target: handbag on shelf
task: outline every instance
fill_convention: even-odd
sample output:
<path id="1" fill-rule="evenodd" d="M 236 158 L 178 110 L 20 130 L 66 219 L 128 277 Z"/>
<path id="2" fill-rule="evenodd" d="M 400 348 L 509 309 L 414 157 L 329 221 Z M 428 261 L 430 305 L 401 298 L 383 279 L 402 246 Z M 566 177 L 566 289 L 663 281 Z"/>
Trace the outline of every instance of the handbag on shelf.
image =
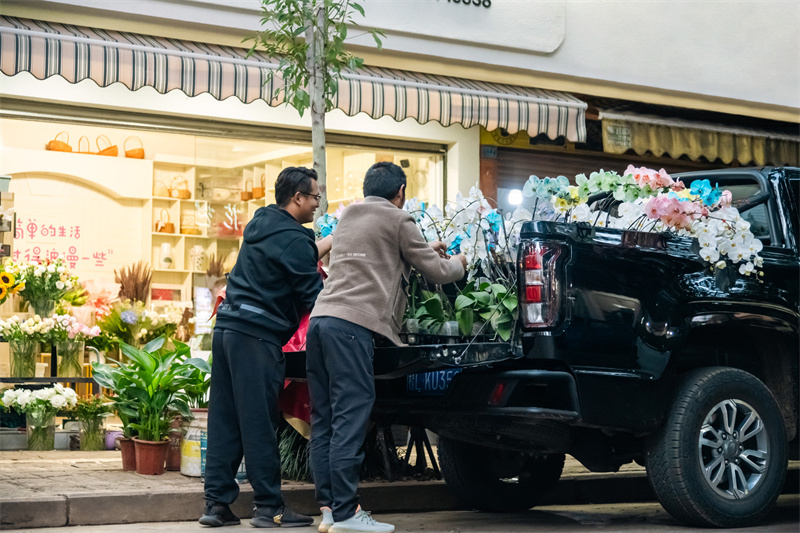
<path id="1" fill-rule="evenodd" d="M 253 197 L 253 180 L 248 178 L 245 182 L 245 189 L 241 193 L 241 200 L 244 201 L 251 200 Z M 247 188 L 249 184 L 249 189 Z"/>
<path id="2" fill-rule="evenodd" d="M 188 189 L 188 183 L 183 176 L 174 176 L 169 188 L 169 196 L 172 198 L 185 199 L 190 199 L 191 193 Z"/>
<path id="3" fill-rule="evenodd" d="M 123 146 L 124 153 L 126 158 L 144 159 L 145 152 L 144 151 L 143 144 L 140 138 L 136 136 L 130 136 L 125 139 Z M 132 140 L 134 140 L 139 143 L 139 147 L 134 147 L 130 149 L 127 148 L 127 143 Z"/>
<path id="4" fill-rule="evenodd" d="M 90 150 L 90 145 L 88 137 L 84 136 L 79 137 L 78 149 L 76 153 L 89 154 L 93 154 Z M 82 147 L 85 140 L 86 148 L 87 149 L 83 150 L 82 151 Z"/>
<path id="5" fill-rule="evenodd" d="M 155 224 L 155 231 L 159 233 L 166 233 L 175 234 L 175 228 L 174 223 L 171 222 L 169 210 L 162 208 L 160 214 L 160 218 Z M 166 222 L 164 219 L 164 213 L 166 213 Z"/>
<path id="6" fill-rule="evenodd" d="M 265 175 L 266 174 L 262 173 L 260 179 L 260 187 L 253 187 L 252 192 L 254 200 L 255 199 L 265 198 Z"/>
<path id="7" fill-rule="evenodd" d="M 47 150 L 55 151 L 68 152 L 72 152 L 72 148 L 69 144 L 69 136 L 67 132 L 63 131 L 55 136 L 53 140 L 49 141 L 46 147 Z M 66 137 L 66 140 L 61 140 L 60 138 L 62 135 Z"/>
<path id="8" fill-rule="evenodd" d="M 97 155 L 115 157 L 118 155 L 118 147 L 112 144 L 108 137 L 104 135 L 99 135 L 96 139 L 96 143 L 98 150 Z M 102 149 L 100 142 L 102 138 L 104 147 Z"/>

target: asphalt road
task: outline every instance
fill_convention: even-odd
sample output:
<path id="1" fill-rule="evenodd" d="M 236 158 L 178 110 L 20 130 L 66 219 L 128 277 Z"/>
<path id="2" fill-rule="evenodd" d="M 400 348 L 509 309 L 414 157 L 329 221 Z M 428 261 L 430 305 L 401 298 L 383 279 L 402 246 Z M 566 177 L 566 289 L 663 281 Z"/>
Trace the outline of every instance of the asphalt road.
<path id="1" fill-rule="evenodd" d="M 684 527 L 667 514 L 657 503 L 640 503 L 636 504 L 620 504 L 573 506 L 546 506 L 521 514 L 491 514 L 466 511 L 454 511 L 427 513 L 378 515 L 375 519 L 395 524 L 398 532 L 439 533 L 495 532 L 499 533 L 540 532 L 633 531 L 677 532 L 681 533 L 719 531 Z M 31 533 L 104 533 L 197 532 L 211 530 L 193 522 L 171 522 L 100 526 L 81 526 L 65 528 L 46 528 L 22 530 Z M 769 516 L 759 525 L 738 531 L 765 533 L 796 532 L 800 529 L 800 495 L 785 495 L 780 497 L 778 504 Z M 244 520 L 240 526 L 212 529 L 216 532 L 252 531 L 248 520 Z M 297 533 L 316 532 L 315 527 L 291 529 Z"/>

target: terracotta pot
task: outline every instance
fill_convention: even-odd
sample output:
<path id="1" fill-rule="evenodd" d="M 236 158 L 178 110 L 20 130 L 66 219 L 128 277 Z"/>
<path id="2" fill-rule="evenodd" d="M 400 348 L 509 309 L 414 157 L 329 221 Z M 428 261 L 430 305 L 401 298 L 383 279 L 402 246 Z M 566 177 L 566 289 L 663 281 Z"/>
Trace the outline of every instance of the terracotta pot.
<path id="1" fill-rule="evenodd" d="M 118 437 L 121 452 L 123 471 L 136 471 L 136 461 L 135 446 L 132 439 L 125 437 Z"/>
<path id="2" fill-rule="evenodd" d="M 134 437 L 136 460 L 136 473 L 144 475 L 160 475 L 165 473 L 165 464 L 169 443 L 167 440 L 158 442 L 150 441 L 144 441 Z"/>
<path id="3" fill-rule="evenodd" d="M 171 471 L 179 471 L 181 466 L 181 443 L 183 434 L 182 427 L 183 418 L 179 416 L 172 419 L 170 426 L 169 443 L 166 459 L 166 470 Z"/>

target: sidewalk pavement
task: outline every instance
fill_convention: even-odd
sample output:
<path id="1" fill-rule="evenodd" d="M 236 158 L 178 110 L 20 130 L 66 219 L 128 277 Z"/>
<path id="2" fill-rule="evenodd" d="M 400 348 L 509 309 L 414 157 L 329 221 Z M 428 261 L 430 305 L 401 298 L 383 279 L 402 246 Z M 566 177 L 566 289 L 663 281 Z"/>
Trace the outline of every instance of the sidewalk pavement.
<path id="1" fill-rule="evenodd" d="M 187 521 L 197 519 L 203 510 L 203 486 L 199 478 L 186 477 L 175 471 L 159 476 L 147 476 L 122 471 L 119 451 L 88 452 L 70 451 L 37 452 L 0 451 L 0 529 L 155 522 Z M 542 504 L 561 505 L 655 501 L 654 497 L 643 468 L 635 464 L 624 465 L 616 474 L 590 473 L 569 456 L 561 480 L 553 494 Z M 417 512 L 455 509 L 457 505 L 443 481 L 386 481 L 360 484 L 363 508 L 380 513 Z M 283 481 L 286 503 L 304 513 L 319 514 L 310 483 Z M 248 484 L 242 484 L 240 497 L 232 508 L 242 519 L 252 516 L 252 490 Z M 797 494 L 800 462 L 792 460 L 783 493 Z"/>

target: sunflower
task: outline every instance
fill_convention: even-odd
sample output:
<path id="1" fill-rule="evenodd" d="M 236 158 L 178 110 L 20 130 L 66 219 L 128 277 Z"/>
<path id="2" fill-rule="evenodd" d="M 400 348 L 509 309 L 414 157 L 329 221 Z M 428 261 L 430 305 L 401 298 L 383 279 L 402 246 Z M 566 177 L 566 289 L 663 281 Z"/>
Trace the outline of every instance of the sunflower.
<path id="1" fill-rule="evenodd" d="M 15 294 L 25 289 L 25 284 L 24 282 L 20 282 L 20 283 L 8 290 L 9 294 Z"/>
<path id="2" fill-rule="evenodd" d="M 0 301 L 5 301 L 8 295 L 8 289 L 4 286 L 0 286 Z"/>
<path id="3" fill-rule="evenodd" d="M 15 279 L 13 275 L 9 273 L 4 271 L 4 272 L 0 273 L 0 285 L 7 288 L 13 285 L 15 281 Z"/>

